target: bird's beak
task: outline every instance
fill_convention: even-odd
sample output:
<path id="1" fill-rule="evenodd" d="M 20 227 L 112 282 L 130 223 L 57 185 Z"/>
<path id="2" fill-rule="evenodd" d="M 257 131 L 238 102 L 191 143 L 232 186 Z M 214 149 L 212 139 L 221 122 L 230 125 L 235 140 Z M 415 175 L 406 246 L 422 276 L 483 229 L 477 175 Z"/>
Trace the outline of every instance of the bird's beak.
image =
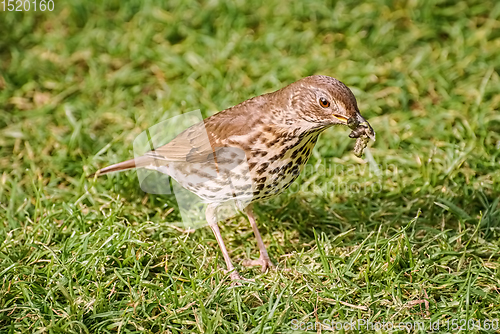
<path id="1" fill-rule="evenodd" d="M 342 124 L 347 125 L 348 125 L 348 118 L 345 117 L 345 116 L 338 114 L 333 114 L 333 116 L 339 120 Z"/>

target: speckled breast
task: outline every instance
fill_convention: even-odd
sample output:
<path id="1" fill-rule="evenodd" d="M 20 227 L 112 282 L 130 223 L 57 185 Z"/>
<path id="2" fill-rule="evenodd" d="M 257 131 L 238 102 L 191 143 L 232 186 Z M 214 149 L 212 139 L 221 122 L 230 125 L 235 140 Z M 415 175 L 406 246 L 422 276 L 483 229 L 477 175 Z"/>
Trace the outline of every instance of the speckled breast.
<path id="1" fill-rule="evenodd" d="M 296 180 L 309 158 L 318 138 L 320 131 L 312 131 L 295 136 L 283 136 L 276 140 L 270 141 L 262 139 L 253 143 L 252 147 L 229 149 L 217 154 L 217 159 L 203 163 L 175 163 L 165 167 L 162 172 L 166 173 L 176 180 L 181 186 L 194 193 L 206 202 L 219 203 L 236 200 L 246 204 L 275 196 L 285 190 Z"/>
<path id="2" fill-rule="evenodd" d="M 253 183 L 253 197 L 252 202 L 257 201 L 275 196 L 281 193 L 285 190 L 297 179 L 308 160 L 317 141 L 319 133 L 314 132 L 298 137 L 289 139 L 275 150 L 270 151 L 271 156 L 267 159 L 260 159 L 257 164 L 251 159 L 249 165 Z"/>

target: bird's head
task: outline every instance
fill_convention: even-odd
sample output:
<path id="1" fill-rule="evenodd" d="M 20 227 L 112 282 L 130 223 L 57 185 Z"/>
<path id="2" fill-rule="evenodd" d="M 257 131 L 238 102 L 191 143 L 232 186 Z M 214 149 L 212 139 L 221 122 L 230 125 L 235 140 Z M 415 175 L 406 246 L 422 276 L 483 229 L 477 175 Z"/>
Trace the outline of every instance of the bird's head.
<path id="1" fill-rule="evenodd" d="M 331 77 L 319 75 L 315 75 L 307 77 L 296 82 L 287 87 L 289 94 L 291 94 L 291 109 L 294 114 L 293 117 L 297 120 L 301 120 L 296 124 L 308 125 L 312 128 L 326 128 L 335 125 L 345 125 L 354 130 L 361 126 L 369 129 L 367 133 L 373 133 L 374 140 L 374 134 L 373 130 L 369 124 L 360 114 L 355 97 L 349 88 L 340 81 Z"/>

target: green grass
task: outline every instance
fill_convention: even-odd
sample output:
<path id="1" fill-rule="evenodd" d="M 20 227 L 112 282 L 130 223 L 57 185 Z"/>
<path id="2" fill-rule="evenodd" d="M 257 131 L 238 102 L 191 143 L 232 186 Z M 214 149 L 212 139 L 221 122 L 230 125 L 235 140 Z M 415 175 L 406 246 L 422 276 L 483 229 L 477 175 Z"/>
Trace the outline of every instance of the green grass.
<path id="1" fill-rule="evenodd" d="M 353 1 L 325 3 L 318 1 L 284 3 L 272 0 L 262 2 L 228 1 L 98 2 L 78 1 L 55 1 L 55 12 L 0 13 L 0 307 L 0 333 L 290 333 L 297 322 L 366 320 L 376 322 L 443 321 L 438 332 L 453 332 L 452 319 L 485 321 L 500 318 L 500 3 L 495 1 Z M 133 171 L 92 180 L 85 177 L 100 167 L 132 157 L 132 142 L 139 133 L 160 121 L 199 108 L 205 116 L 312 74 L 326 74 L 344 81 L 356 95 L 361 111 L 378 134 L 365 161 L 354 157 L 347 129 L 330 129 L 322 135 L 304 174 L 288 192 L 255 208 L 265 243 L 280 270 L 266 273 L 238 266 L 241 259 L 258 256 L 252 230 L 243 216 L 221 224 L 222 234 L 240 273 L 256 283 L 231 288 L 223 271 L 224 262 L 211 231 L 206 227 L 187 234 L 172 227 L 171 222 L 180 220 L 174 197 L 143 194 Z"/>

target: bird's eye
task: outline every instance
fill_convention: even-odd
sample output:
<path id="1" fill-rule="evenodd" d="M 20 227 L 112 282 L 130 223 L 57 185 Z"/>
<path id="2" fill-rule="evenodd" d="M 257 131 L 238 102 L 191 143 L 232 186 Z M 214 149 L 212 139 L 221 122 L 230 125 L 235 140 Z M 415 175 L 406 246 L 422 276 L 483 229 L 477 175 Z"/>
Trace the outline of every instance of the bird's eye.
<path id="1" fill-rule="evenodd" d="M 326 99 L 322 97 L 322 98 L 319 99 L 319 101 L 320 105 L 324 108 L 328 108 L 330 106 L 330 102 Z"/>

